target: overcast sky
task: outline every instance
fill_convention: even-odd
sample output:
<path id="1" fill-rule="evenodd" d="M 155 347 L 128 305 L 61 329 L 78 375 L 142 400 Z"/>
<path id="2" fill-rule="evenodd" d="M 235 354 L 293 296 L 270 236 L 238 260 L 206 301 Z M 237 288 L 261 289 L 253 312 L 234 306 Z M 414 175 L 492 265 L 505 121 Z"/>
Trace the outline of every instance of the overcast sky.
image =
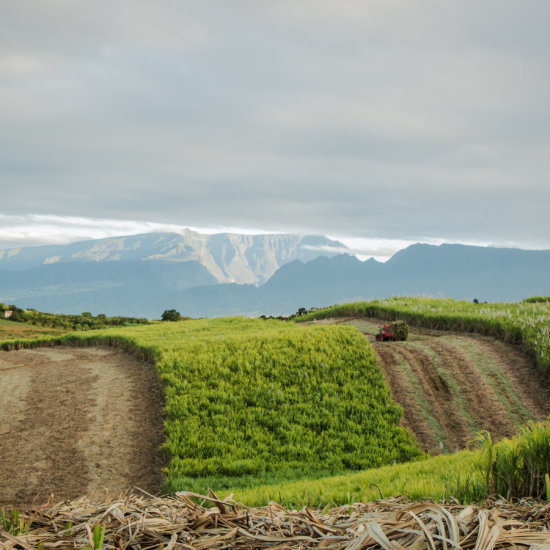
<path id="1" fill-rule="evenodd" d="M 68 1 L 3 0 L 0 26 L 0 247 L 75 239 L 173 227 L 326 234 L 357 245 L 367 255 L 372 247 L 395 249 L 410 242 L 462 242 L 550 249 L 550 3 L 545 0 L 491 1 L 327 0 Z"/>

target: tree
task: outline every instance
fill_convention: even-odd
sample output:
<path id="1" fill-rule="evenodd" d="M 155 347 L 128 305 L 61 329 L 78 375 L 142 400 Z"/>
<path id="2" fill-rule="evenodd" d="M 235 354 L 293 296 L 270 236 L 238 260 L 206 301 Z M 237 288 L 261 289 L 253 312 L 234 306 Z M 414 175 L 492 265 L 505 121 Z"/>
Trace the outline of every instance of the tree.
<path id="1" fill-rule="evenodd" d="M 181 320 L 182 317 L 179 312 L 178 312 L 174 309 L 169 309 L 171 310 L 166 310 L 162 313 L 161 320 L 164 321 L 177 321 Z"/>

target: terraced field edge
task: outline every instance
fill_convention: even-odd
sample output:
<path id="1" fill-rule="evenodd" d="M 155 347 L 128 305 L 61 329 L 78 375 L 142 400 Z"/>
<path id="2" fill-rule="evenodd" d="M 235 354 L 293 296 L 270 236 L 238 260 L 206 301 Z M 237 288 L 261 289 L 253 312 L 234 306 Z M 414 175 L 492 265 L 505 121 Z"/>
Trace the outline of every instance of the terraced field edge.
<path id="1" fill-rule="evenodd" d="M 531 354 L 536 364 L 546 373 L 550 373 L 550 302 L 529 302 L 479 304 L 451 299 L 412 298 L 404 297 L 336 305 L 315 311 L 296 318 L 296 322 L 300 322 L 339 317 L 375 317 L 390 320 L 402 319 L 412 325 L 441 330 L 447 330 L 491 336 L 504 342 L 520 345 Z"/>

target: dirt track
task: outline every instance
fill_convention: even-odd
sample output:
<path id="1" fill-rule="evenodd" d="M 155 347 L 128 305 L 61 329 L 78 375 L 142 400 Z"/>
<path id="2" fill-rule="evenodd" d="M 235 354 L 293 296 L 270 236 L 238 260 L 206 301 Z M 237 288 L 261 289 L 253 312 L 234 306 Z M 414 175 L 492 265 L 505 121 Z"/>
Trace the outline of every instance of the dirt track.
<path id="1" fill-rule="evenodd" d="M 550 412 L 550 393 L 548 384 L 527 356 L 514 347 L 486 337 L 412 328 L 408 342 L 375 342 L 374 336 L 381 322 L 373 319 L 339 321 L 358 327 L 370 341 L 379 357 L 385 377 L 394 398 L 404 409 L 402 424 L 414 433 L 423 449 L 434 454 L 465 448 L 479 430 L 489 430 L 494 441 L 514 435 L 531 420 L 544 420 Z"/>
<path id="2" fill-rule="evenodd" d="M 52 493 L 56 500 L 77 497 L 88 492 L 108 490 L 112 495 L 135 486 L 157 494 L 161 484 L 162 457 L 159 449 L 163 441 L 162 398 L 156 375 L 153 368 L 116 349 L 54 347 L 0 353 L 0 505 L 21 507 L 45 502 Z"/>

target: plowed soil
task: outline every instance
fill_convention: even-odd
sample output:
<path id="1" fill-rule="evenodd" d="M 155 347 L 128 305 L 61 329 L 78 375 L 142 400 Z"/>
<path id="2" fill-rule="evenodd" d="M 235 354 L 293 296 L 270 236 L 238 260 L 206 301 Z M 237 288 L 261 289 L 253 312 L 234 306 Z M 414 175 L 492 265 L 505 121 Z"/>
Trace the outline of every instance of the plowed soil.
<path id="1" fill-rule="evenodd" d="M 394 399 L 404 410 L 402 424 L 413 432 L 422 448 L 435 454 L 466 448 L 480 430 L 489 430 L 494 441 L 514 435 L 531 420 L 544 420 L 550 412 L 550 392 L 548 382 L 533 365 L 531 359 L 517 348 L 486 337 L 412 328 L 407 342 L 376 342 L 374 336 L 382 322 L 374 319 L 339 320 L 359 328 L 372 344 L 380 360 L 384 375 Z"/>
<path id="2" fill-rule="evenodd" d="M 0 353 L 0 506 L 19 507 L 42 504 L 53 494 L 56 501 L 75 498 L 86 493 L 103 493 L 106 489 L 112 496 L 135 486 L 157 495 L 160 489 L 163 460 L 160 449 L 163 439 L 162 396 L 154 368 L 118 350 L 111 348 L 80 348 L 56 347 L 4 352 Z"/>

